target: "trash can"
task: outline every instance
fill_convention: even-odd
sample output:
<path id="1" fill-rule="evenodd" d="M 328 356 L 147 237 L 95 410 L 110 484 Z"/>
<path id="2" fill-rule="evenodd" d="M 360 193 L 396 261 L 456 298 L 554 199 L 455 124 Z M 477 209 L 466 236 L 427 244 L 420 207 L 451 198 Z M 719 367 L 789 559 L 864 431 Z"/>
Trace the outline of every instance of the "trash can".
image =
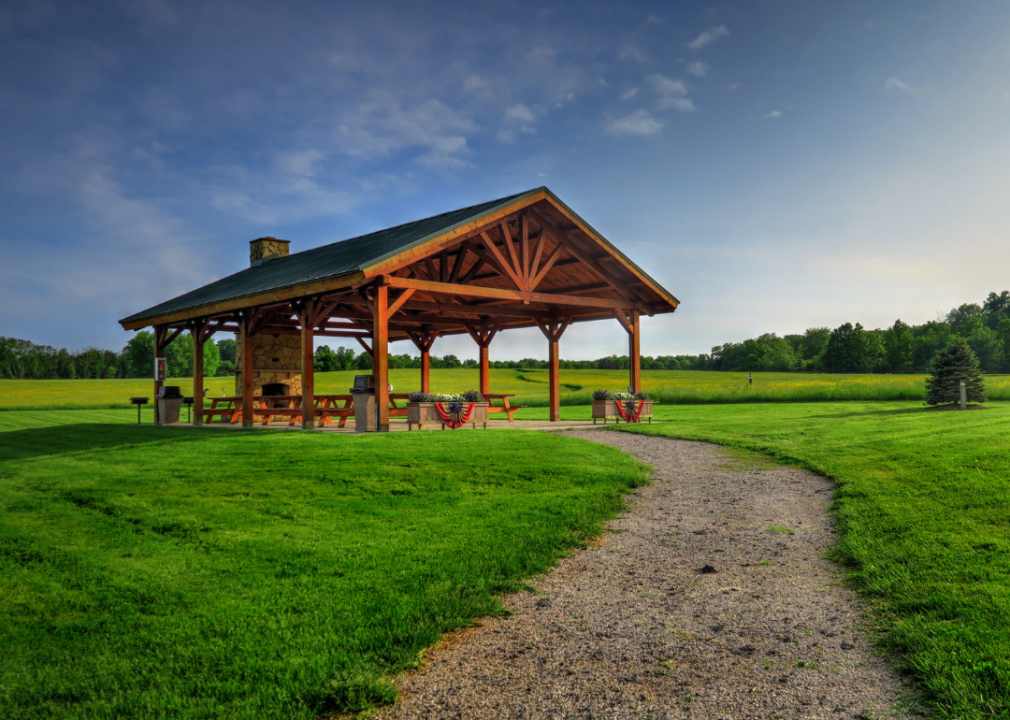
<path id="1" fill-rule="evenodd" d="M 183 402 L 183 398 L 179 386 L 162 386 L 158 392 L 157 398 L 159 418 L 158 425 L 165 425 L 178 424 L 181 406 Z"/>
<path id="2" fill-rule="evenodd" d="M 376 418 L 374 376 L 370 375 L 357 375 L 355 379 L 354 387 L 350 388 L 353 399 L 355 415 L 355 428 L 357 432 L 372 432 L 376 430 Z"/>

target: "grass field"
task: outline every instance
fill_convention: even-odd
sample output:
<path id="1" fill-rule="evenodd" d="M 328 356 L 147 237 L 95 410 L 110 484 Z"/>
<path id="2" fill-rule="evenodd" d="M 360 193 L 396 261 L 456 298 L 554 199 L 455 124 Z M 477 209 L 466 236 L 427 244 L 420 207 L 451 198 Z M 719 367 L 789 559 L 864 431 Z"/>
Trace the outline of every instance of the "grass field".
<path id="1" fill-rule="evenodd" d="M 879 401 L 923 400 L 924 395 L 924 375 L 856 375 L 792 373 L 755 373 L 754 386 L 748 386 L 747 374 L 700 371 L 643 371 L 643 387 L 661 403 L 692 404 L 775 402 Z M 56 407 L 75 409 L 129 407 L 130 396 L 152 396 L 152 381 L 144 379 L 122 380 L 0 380 L 0 410 L 11 410 Z M 591 401 L 590 393 L 595 389 L 625 390 L 628 382 L 628 372 L 617 370 L 561 370 L 561 405 L 584 405 Z M 548 401 L 547 370 L 491 369 L 491 392 L 516 394 L 515 404 L 544 407 Z M 471 369 L 431 370 L 431 392 L 460 392 L 479 385 L 478 371 Z M 356 371 L 316 374 L 316 391 L 321 394 L 347 394 Z M 396 392 L 409 392 L 419 389 L 419 370 L 391 370 L 390 379 Z M 1010 400 L 1010 376 L 985 376 L 991 401 Z M 204 384 L 209 396 L 234 395 L 234 378 L 208 378 Z M 191 379 L 174 379 L 168 383 L 180 385 L 184 394 L 192 394 Z"/>
<path id="2" fill-rule="evenodd" d="M 926 686 L 943 718 L 1010 718 L 1010 405 L 995 405 L 984 411 L 936 412 L 911 403 L 836 403 L 661 407 L 663 423 L 632 427 L 633 432 L 711 441 L 771 455 L 782 462 L 800 464 L 833 479 L 839 487 L 835 505 L 842 531 L 836 557 L 853 565 L 856 583 L 876 606 L 888 646 L 898 652 L 910 671 Z"/>
<path id="3" fill-rule="evenodd" d="M 546 434 L 505 431 L 348 436 L 130 426 L 135 416 L 128 410 L 0 412 L 0 717 L 27 719 L 156 718 L 312 718 L 392 700 L 394 692 L 385 678 L 416 663 L 418 653 L 444 633 L 501 610 L 495 595 L 520 588 L 523 579 L 544 571 L 561 553 L 599 530 L 622 507 L 622 493 L 644 481 L 644 468 L 613 449 Z"/>

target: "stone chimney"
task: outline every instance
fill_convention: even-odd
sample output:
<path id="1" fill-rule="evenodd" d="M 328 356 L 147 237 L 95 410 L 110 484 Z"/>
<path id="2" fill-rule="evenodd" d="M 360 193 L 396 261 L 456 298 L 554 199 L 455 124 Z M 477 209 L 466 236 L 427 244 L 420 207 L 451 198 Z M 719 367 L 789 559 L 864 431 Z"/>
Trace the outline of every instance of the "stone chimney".
<path id="1" fill-rule="evenodd" d="M 289 240 L 281 240 L 270 236 L 260 238 L 250 241 L 250 262 L 252 267 L 256 267 L 266 262 L 289 255 Z"/>

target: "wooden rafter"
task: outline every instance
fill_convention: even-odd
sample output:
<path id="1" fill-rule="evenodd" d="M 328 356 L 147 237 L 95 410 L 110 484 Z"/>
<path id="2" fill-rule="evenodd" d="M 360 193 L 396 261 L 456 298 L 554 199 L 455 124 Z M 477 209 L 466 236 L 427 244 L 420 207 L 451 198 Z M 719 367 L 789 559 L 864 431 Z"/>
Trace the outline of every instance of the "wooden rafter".
<path id="1" fill-rule="evenodd" d="M 478 297 L 541 303 L 563 307 L 568 305 L 584 307 L 596 307 L 608 309 L 618 307 L 634 308 L 635 304 L 612 299 L 580 296 L 568 296 L 549 293 L 523 292 L 505 289 L 444 283 L 439 283 L 395 277 L 389 277 L 389 286 L 403 288 L 413 288 L 424 292 L 467 297 Z"/>

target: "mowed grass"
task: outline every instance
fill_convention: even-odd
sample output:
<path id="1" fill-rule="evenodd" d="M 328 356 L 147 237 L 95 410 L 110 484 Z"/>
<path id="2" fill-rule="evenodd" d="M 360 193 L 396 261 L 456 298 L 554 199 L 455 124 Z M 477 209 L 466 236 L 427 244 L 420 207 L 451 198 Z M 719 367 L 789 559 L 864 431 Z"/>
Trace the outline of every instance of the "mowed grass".
<path id="1" fill-rule="evenodd" d="M 909 671 L 927 688 L 942 718 L 1010 718 L 1010 405 L 997 404 L 980 411 L 931 411 L 910 403 L 833 403 L 662 408 L 662 423 L 621 428 L 646 434 L 710 441 L 767 454 L 782 462 L 803 465 L 836 481 L 838 488 L 835 505 L 841 532 L 835 557 L 852 564 L 856 583 L 875 605 L 885 633 L 883 642 L 902 656 Z"/>
<path id="2" fill-rule="evenodd" d="M 338 437 L 316 433 L 137 427 L 131 411 L 0 412 L 0 718 L 95 718 L 315 718 L 389 702 L 396 696 L 387 679 L 417 662 L 419 651 L 478 616 L 502 612 L 496 595 L 521 588 L 523 579 L 545 571 L 561 554 L 595 533 L 622 508 L 622 494 L 646 480 L 645 468 L 612 448 L 546 434 L 509 430 Z"/>
<path id="3" fill-rule="evenodd" d="M 925 375 L 860 375 L 797 373 L 755 373 L 753 386 L 747 383 L 747 374 L 709 371 L 643 371 L 643 388 L 660 403 L 675 404 L 924 400 Z M 25 410 L 41 408 L 128 408 L 130 396 L 152 396 L 153 382 L 146 379 L 120 380 L 0 380 L 0 410 Z M 619 391 L 627 389 L 628 373 L 622 370 L 561 370 L 561 405 L 583 405 L 591 402 L 591 391 L 599 389 Z M 548 404 L 548 371 L 491 369 L 491 393 L 514 393 L 513 403 L 536 407 Z M 431 391 L 438 393 L 455 393 L 479 386 L 479 374 L 475 368 L 431 370 Z M 316 393 L 321 394 L 347 394 L 358 371 L 316 373 Z M 390 370 L 390 380 L 395 392 L 412 392 L 420 389 L 420 370 Z M 985 378 L 991 401 L 1010 400 L 1010 375 L 992 375 Z M 230 378 L 206 378 L 205 388 L 209 397 L 235 394 L 235 380 Z M 179 385 L 184 395 L 192 394 L 192 379 L 169 379 L 168 384 Z"/>

